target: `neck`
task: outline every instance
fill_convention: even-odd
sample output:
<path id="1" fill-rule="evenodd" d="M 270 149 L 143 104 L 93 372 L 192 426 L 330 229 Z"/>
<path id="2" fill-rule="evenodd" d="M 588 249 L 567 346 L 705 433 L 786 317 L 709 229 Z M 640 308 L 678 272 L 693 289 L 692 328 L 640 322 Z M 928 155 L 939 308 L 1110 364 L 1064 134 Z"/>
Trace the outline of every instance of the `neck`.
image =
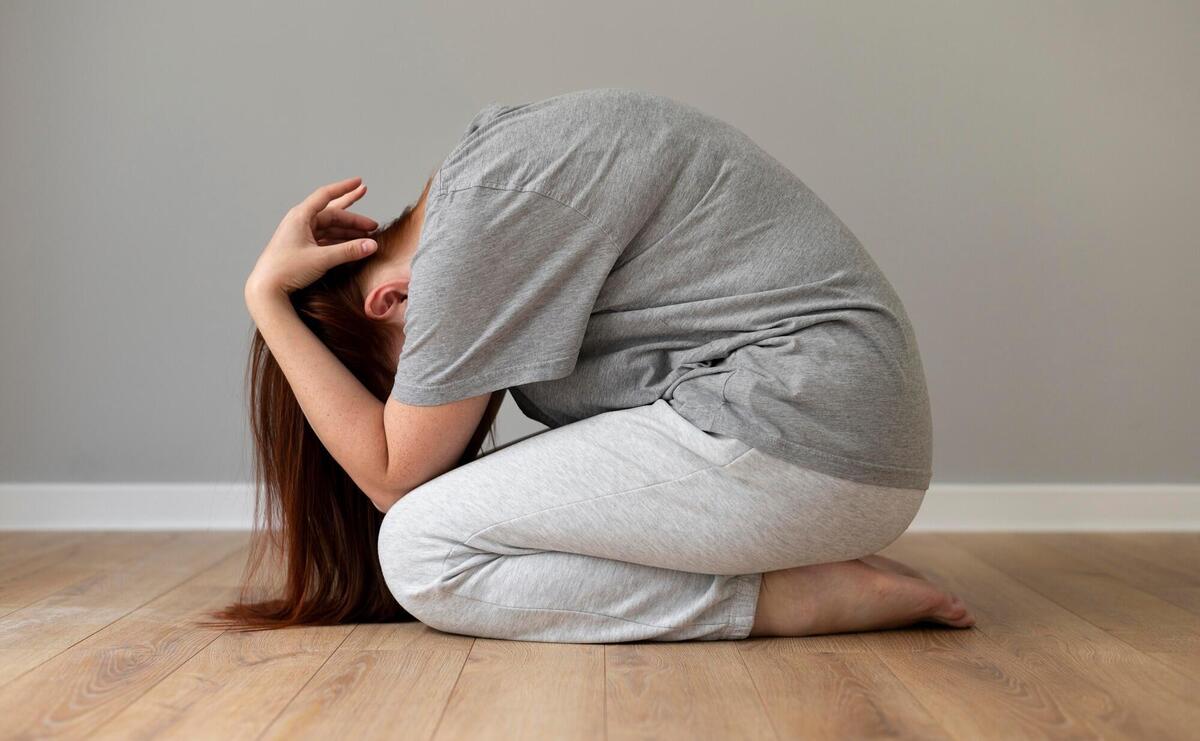
<path id="1" fill-rule="evenodd" d="M 419 246 L 419 240 L 425 216 L 425 208 L 428 196 L 428 185 L 421 195 L 406 226 L 403 246 L 409 258 L 415 253 Z"/>

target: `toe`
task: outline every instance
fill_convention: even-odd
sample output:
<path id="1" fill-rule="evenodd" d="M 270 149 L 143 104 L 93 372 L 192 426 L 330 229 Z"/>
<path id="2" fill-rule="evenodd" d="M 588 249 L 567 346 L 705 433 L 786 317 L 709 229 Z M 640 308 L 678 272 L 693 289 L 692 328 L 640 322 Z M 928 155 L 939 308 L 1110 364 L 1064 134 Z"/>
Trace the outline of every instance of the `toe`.
<path id="1" fill-rule="evenodd" d="M 947 623 L 956 627 L 969 627 L 974 624 L 975 620 L 967 606 L 957 595 L 952 595 L 952 601 L 950 607 L 943 615 L 946 619 Z"/>
<path id="2" fill-rule="evenodd" d="M 967 617 L 968 613 L 966 606 L 958 596 L 949 592 L 941 591 L 939 600 L 929 616 L 936 620 L 950 624 L 954 624 L 961 621 Z"/>

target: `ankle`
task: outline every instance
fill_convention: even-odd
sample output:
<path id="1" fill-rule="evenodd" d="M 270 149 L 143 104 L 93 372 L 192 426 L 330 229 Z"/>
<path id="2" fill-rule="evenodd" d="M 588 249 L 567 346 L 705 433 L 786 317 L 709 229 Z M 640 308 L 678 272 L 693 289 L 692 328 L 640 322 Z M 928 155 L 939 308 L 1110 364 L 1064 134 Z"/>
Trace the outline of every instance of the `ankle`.
<path id="1" fill-rule="evenodd" d="M 808 565 L 764 573 L 750 636 L 804 636 L 836 632 L 841 626 L 853 622 L 862 605 L 871 603 L 883 594 L 882 573 L 857 559 Z"/>
<path id="2" fill-rule="evenodd" d="M 756 605 L 754 618 L 749 636 L 751 637 L 776 635 L 777 622 L 775 613 L 776 603 L 771 586 L 773 582 L 772 572 L 762 572 L 761 582 Z"/>
<path id="3" fill-rule="evenodd" d="M 818 620 L 818 601 L 814 596 L 820 592 L 809 588 L 822 564 L 764 572 L 759 592 L 754 621 L 749 636 L 798 636 L 807 635 Z"/>

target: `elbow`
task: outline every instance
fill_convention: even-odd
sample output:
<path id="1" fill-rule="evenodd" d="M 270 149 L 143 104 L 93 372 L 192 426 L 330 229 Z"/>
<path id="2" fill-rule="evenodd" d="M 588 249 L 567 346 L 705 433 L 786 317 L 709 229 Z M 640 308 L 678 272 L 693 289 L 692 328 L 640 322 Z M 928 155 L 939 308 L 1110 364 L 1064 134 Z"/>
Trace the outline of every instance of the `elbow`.
<path id="1" fill-rule="evenodd" d="M 407 489 L 391 483 L 378 483 L 365 487 L 359 486 L 378 511 L 385 513 L 401 498 L 407 493 Z"/>
<path id="2" fill-rule="evenodd" d="M 365 492 L 370 500 L 378 511 L 386 514 L 391 507 L 406 493 L 393 490 L 374 490 L 369 492 Z"/>

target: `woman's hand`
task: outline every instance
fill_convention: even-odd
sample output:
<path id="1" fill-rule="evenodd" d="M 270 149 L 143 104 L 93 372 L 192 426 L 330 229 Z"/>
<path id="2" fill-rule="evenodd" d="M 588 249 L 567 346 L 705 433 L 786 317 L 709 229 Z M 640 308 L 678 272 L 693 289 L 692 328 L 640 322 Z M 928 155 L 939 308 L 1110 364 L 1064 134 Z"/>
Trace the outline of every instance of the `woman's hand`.
<path id="1" fill-rule="evenodd" d="M 245 289 L 247 301 L 271 295 L 284 296 L 311 284 L 336 265 L 359 259 L 373 252 L 377 245 L 373 240 L 363 238 L 379 225 L 368 217 L 345 210 L 367 191 L 359 176 L 349 179 L 323 186 L 288 211 L 260 256 L 246 283 Z"/>

